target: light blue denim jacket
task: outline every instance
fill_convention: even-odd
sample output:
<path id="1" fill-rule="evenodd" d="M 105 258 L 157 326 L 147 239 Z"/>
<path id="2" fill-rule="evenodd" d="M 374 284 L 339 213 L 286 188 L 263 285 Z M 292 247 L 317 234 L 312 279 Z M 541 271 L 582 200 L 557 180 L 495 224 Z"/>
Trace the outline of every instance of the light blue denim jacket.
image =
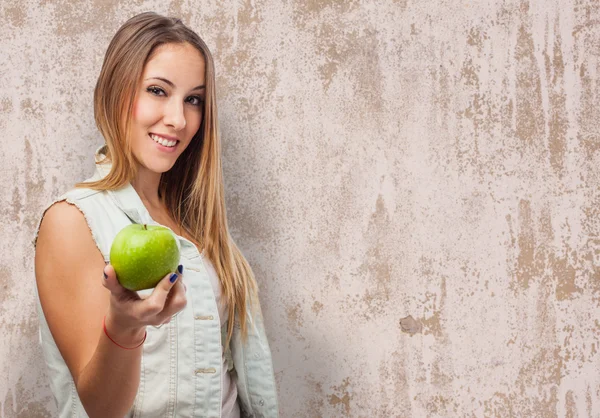
<path id="1" fill-rule="evenodd" d="M 210 280 L 204 264 L 208 262 L 193 243 L 177 235 L 181 252 L 181 263 L 184 267 L 183 279 L 187 287 L 187 306 L 167 324 L 159 328 L 147 327 L 147 338 L 143 346 L 140 383 L 134 404 L 126 417 L 196 417 L 221 418 L 221 374 L 228 371 L 223 370 L 222 351 L 226 329 L 220 327 L 218 310 Z M 247 342 L 243 344 L 237 315 L 230 347 L 226 354 L 232 379 L 236 385 L 242 417 L 278 417 L 278 403 L 271 354 L 261 315 L 252 318 L 249 313 L 249 333 Z M 96 244 L 105 260 L 109 261 L 110 247 L 115 236 L 124 227 L 132 223 L 155 224 L 134 188 L 130 184 L 117 191 L 97 191 L 83 188 L 70 190 L 52 203 L 65 200 L 79 208 L 84 215 Z M 44 316 L 36 289 L 40 331 L 39 335 L 43 353 L 49 369 L 50 385 L 57 402 L 60 418 L 87 416 L 81 403 L 72 377 L 54 341 Z M 88 180 L 100 179 L 108 173 L 110 164 L 97 165 L 95 175 Z M 96 152 L 96 161 L 101 161 L 104 150 L 101 146 Z M 150 294 L 150 289 L 138 293 Z"/>

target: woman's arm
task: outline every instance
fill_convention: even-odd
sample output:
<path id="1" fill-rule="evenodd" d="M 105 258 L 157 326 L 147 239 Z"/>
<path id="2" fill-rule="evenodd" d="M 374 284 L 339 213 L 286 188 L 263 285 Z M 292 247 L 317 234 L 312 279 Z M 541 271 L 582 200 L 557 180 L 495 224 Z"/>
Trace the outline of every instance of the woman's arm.
<path id="1" fill-rule="evenodd" d="M 118 346 L 107 337 L 102 328 L 102 320 L 106 314 L 106 327 L 111 338 L 124 347 L 134 347 L 143 340 L 146 324 L 158 325 L 167 321 L 186 304 L 185 294 L 181 280 L 171 283 L 168 274 L 157 286 L 148 298 L 141 300 L 135 292 L 128 291 L 118 284 L 113 267 L 105 265 L 102 255 L 96 246 L 82 213 L 74 206 L 66 202 L 59 202 L 48 209 L 40 226 L 36 247 L 35 262 L 36 279 L 42 308 L 52 335 L 73 377 L 81 401 L 90 418 L 124 417 L 132 406 L 139 386 L 142 346 L 132 350 L 126 350 Z M 103 279 L 103 269 L 108 273 L 108 279 Z"/>
<path id="2" fill-rule="evenodd" d="M 94 242 L 83 215 L 76 207 L 66 202 L 61 202 L 54 205 L 47 211 L 41 224 L 36 245 L 35 262 L 36 279 L 42 308 L 52 335 L 74 379 L 82 404 L 90 417 L 123 417 L 132 406 L 139 383 L 142 348 L 125 350 L 117 346 L 106 337 L 102 328 L 102 321 L 109 308 L 110 291 L 101 284 L 105 262 Z M 123 346 L 134 346 L 143 340 L 145 327 L 130 329 L 119 329 L 108 316 L 106 326 L 113 339 Z"/>

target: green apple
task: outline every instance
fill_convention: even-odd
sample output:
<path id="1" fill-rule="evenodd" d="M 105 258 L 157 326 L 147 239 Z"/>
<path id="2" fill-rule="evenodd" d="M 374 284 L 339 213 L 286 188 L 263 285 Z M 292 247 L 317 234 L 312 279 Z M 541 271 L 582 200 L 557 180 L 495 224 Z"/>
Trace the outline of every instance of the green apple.
<path id="1" fill-rule="evenodd" d="M 130 290 L 136 291 L 155 287 L 161 279 L 171 272 L 175 272 L 179 264 L 180 258 L 180 253 L 177 240 L 173 232 L 169 229 L 159 225 L 133 224 L 127 226 L 120 230 L 113 241 L 110 251 L 110 263 L 116 272 L 117 278 L 121 285 Z"/>

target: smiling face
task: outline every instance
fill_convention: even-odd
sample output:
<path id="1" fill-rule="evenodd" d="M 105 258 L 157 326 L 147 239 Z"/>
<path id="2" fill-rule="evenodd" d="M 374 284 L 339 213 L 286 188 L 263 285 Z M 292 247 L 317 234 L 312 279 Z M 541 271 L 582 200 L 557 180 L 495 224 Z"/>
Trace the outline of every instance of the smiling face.
<path id="1" fill-rule="evenodd" d="M 155 173 L 163 173 L 169 170 L 187 147 L 198 130 L 202 122 L 205 93 L 205 62 L 201 52 L 189 44 L 166 44 L 158 47 L 152 57 L 145 65 L 140 85 L 136 93 L 131 122 L 131 143 L 134 156 L 140 166 Z"/>

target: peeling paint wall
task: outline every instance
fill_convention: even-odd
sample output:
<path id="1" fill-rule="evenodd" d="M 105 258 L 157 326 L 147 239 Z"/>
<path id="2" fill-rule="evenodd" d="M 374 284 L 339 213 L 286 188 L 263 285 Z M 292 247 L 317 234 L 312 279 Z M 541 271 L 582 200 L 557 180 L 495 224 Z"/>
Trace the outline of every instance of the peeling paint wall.
<path id="1" fill-rule="evenodd" d="M 180 17 L 206 40 L 216 58 L 228 215 L 233 234 L 258 276 L 280 394 L 281 417 L 600 417 L 600 90 L 600 4 L 594 0 L 480 1 L 473 0 L 391 1 L 137 1 L 133 2 L 48 0 L 38 2 L 0 1 L 2 57 L 0 61 L 0 167 L 6 191 L 1 194 L 0 246 L 0 417 L 50 417 L 56 414 L 37 338 L 31 239 L 42 208 L 53 198 L 93 172 L 93 150 L 103 142 L 93 124 L 92 93 L 107 44 L 118 27 L 129 17 L 146 9 Z"/>

